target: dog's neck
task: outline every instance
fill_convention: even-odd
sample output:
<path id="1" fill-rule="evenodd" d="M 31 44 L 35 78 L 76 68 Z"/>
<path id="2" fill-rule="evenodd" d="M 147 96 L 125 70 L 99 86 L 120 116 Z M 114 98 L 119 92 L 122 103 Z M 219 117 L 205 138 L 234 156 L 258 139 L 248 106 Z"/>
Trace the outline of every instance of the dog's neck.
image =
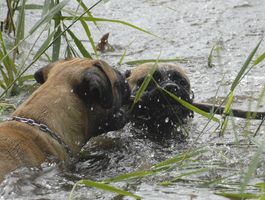
<path id="1" fill-rule="evenodd" d="M 39 123 L 45 124 L 54 132 L 60 136 L 65 143 L 69 146 L 71 150 L 74 154 L 80 151 L 81 148 L 85 143 L 87 139 L 87 135 L 90 131 L 88 125 L 88 115 L 85 107 L 79 98 L 77 98 L 71 89 L 66 87 L 55 86 L 52 88 L 48 87 L 44 84 L 37 90 L 32 94 L 30 98 L 21 105 L 13 114 L 13 116 L 23 117 L 32 119 Z"/>

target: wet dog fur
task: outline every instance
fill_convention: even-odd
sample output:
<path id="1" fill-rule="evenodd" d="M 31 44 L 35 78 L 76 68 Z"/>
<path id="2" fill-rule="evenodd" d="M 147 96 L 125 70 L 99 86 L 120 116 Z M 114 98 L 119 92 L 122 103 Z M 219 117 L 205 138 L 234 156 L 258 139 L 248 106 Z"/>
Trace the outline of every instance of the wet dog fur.
<path id="1" fill-rule="evenodd" d="M 161 90 L 161 88 L 166 90 L 186 101 L 192 103 L 194 97 L 191 90 L 190 81 L 184 69 L 178 65 L 174 64 L 165 64 L 146 63 L 138 66 L 131 70 L 128 70 L 125 74 L 130 87 L 132 96 L 135 96 L 137 92 L 147 76 L 152 70 L 154 67 L 156 68 L 153 74 L 153 78 L 149 83 L 139 102 L 134 105 L 131 114 L 131 119 L 135 125 L 146 128 L 150 134 L 158 138 L 176 131 L 180 125 L 186 122 L 189 117 L 193 117 L 193 112 L 178 103 L 171 97 Z"/>
<path id="2" fill-rule="evenodd" d="M 89 138 L 100 134 L 106 131 L 115 130 L 122 127 L 126 122 L 120 108 L 123 104 L 127 104 L 130 93 L 128 85 L 122 75 L 103 61 L 74 58 L 74 59 L 58 61 L 40 69 L 35 74 L 35 79 L 42 85 L 11 115 L 31 119 L 38 123 L 46 125 L 51 130 L 58 135 L 65 144 L 68 145 L 72 155 L 76 155 Z M 0 181 L 2 181 L 5 175 L 18 168 L 24 166 L 38 166 L 52 156 L 56 160 L 68 162 L 69 156 L 64 147 L 57 141 L 37 127 L 14 120 L 10 120 L 0 124 Z"/>

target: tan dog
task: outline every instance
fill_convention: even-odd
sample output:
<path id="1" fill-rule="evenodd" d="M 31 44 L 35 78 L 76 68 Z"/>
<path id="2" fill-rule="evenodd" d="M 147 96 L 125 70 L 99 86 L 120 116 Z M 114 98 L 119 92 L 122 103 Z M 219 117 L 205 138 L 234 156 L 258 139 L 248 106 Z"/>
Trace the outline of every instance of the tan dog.
<path id="1" fill-rule="evenodd" d="M 194 113 L 182 106 L 166 94 L 156 87 L 156 83 L 161 87 L 166 90 L 174 94 L 187 102 L 192 103 L 193 99 L 193 94 L 191 90 L 189 78 L 185 72 L 180 66 L 173 64 L 158 64 L 156 69 L 153 75 L 153 79 L 156 81 L 151 80 L 139 103 L 134 106 L 132 112 L 132 117 L 136 124 L 141 125 L 147 125 L 148 130 L 153 134 L 164 134 L 171 133 L 173 129 L 178 127 L 180 124 L 184 123 L 186 118 L 190 116 L 191 118 Z M 155 65 L 155 63 L 147 63 L 138 66 L 131 71 L 127 71 L 125 75 L 131 89 L 132 96 L 134 96 L 151 70 Z"/>
<path id="2" fill-rule="evenodd" d="M 38 166 L 51 156 L 61 161 L 68 161 L 69 154 L 76 155 L 88 139 L 105 131 L 114 130 L 120 128 L 126 123 L 119 109 L 123 104 L 127 103 L 130 94 L 128 85 L 120 73 L 110 67 L 107 63 L 97 60 L 91 60 L 75 58 L 70 60 L 59 61 L 44 67 L 35 73 L 35 79 L 42 84 L 13 114 L 13 118 L 0 124 L 0 181 L 8 173 L 22 166 Z"/>

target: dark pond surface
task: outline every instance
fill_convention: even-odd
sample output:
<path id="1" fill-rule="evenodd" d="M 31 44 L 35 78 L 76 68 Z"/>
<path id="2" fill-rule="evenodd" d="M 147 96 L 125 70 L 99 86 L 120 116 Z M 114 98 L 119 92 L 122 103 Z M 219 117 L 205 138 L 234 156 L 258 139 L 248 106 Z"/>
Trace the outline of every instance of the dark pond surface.
<path id="1" fill-rule="evenodd" d="M 84 158 L 73 166 L 72 170 L 61 170 L 57 165 L 44 163 L 42 170 L 34 169 L 20 169 L 11 175 L 0 185 L 1 199 L 67 199 L 74 183 L 82 178 L 86 178 L 99 181 L 125 173 L 148 169 L 159 162 L 186 151 L 192 151 L 201 147 L 205 147 L 206 152 L 201 153 L 182 165 L 177 165 L 173 169 L 140 179 L 119 182 L 112 185 L 128 190 L 146 199 L 225 199 L 214 194 L 222 191 L 233 192 L 238 192 L 240 177 L 245 172 L 259 145 L 264 143 L 265 125 L 262 125 L 257 137 L 252 137 L 261 121 L 251 121 L 247 127 L 247 120 L 234 118 L 229 120 L 229 125 L 224 137 L 217 137 L 220 130 L 217 124 L 212 122 L 208 124 L 208 120 L 197 115 L 185 126 L 190 135 L 185 142 L 177 142 L 173 137 L 159 142 L 151 140 L 147 137 L 138 137 L 145 134 L 143 130 L 138 130 L 129 123 L 121 130 L 104 134 L 89 141 L 83 149 Z M 201 102 L 219 102 L 225 98 L 229 92 L 230 86 L 250 52 L 256 45 L 264 33 L 265 19 L 265 1 L 261 0 L 244 1 L 240 0 L 225 1 L 221 0 L 150 0 L 142 1 L 138 0 L 124 1 L 112 0 L 99 5 L 92 12 L 94 16 L 110 19 L 119 19 L 133 24 L 151 32 L 159 37 L 152 36 L 126 26 L 114 23 L 98 23 L 99 27 L 95 27 L 91 24 L 93 38 L 97 41 L 105 33 L 110 32 L 109 42 L 116 50 L 102 54 L 101 58 L 114 65 L 122 72 L 135 66 L 125 64 L 117 65 L 125 50 L 128 50 L 124 61 L 148 59 L 156 59 L 160 55 L 160 59 L 178 58 L 186 59 L 180 62 L 187 72 L 190 78 L 196 101 Z M 254 109 L 265 82 L 265 65 L 261 64 L 254 68 L 241 82 L 235 92 L 235 99 L 233 107 L 243 109 Z M 91 188 L 79 187 L 73 195 L 78 199 L 122 199 L 114 194 Z M 261 162 L 249 184 L 253 185 L 264 180 L 265 161 L 263 153 L 260 158 Z M 183 177 L 178 181 L 168 186 L 161 186 L 161 182 L 171 180 L 183 173 L 207 167 L 208 171 Z M 207 66 L 207 59 L 212 47 L 217 44 L 220 46 L 219 56 L 214 52 L 212 69 Z M 78 25 L 73 28 L 83 40 L 86 47 L 91 50 L 89 43 L 82 30 Z M 39 13 L 32 11 L 26 14 L 33 22 L 26 26 L 31 27 Z M 32 72 L 46 63 L 41 61 L 34 65 Z M 257 54 L 265 52 L 263 42 Z M 225 177 L 225 179 L 215 184 L 209 182 Z M 258 110 L 265 111 L 264 100 Z M 256 188 L 250 187 L 250 192 L 259 193 Z M 30 40 L 26 42 L 25 47 L 31 46 Z M 4 11 L 2 1 L 0 11 Z M 252 139 L 252 145 L 248 144 Z"/>

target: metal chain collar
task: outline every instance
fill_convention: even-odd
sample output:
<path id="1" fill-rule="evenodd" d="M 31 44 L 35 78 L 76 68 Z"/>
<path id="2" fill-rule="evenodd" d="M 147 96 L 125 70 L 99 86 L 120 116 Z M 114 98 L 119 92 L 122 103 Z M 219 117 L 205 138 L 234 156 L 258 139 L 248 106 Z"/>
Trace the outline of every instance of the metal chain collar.
<path id="1" fill-rule="evenodd" d="M 61 145 L 65 148 L 66 152 L 70 155 L 72 155 L 71 151 L 68 145 L 56 134 L 51 130 L 49 129 L 47 125 L 35 122 L 33 119 L 24 118 L 16 116 L 14 116 L 10 118 L 9 117 L 8 121 L 16 121 L 28 124 L 29 125 L 34 127 L 38 127 L 42 132 L 46 133 L 59 143 Z"/>

